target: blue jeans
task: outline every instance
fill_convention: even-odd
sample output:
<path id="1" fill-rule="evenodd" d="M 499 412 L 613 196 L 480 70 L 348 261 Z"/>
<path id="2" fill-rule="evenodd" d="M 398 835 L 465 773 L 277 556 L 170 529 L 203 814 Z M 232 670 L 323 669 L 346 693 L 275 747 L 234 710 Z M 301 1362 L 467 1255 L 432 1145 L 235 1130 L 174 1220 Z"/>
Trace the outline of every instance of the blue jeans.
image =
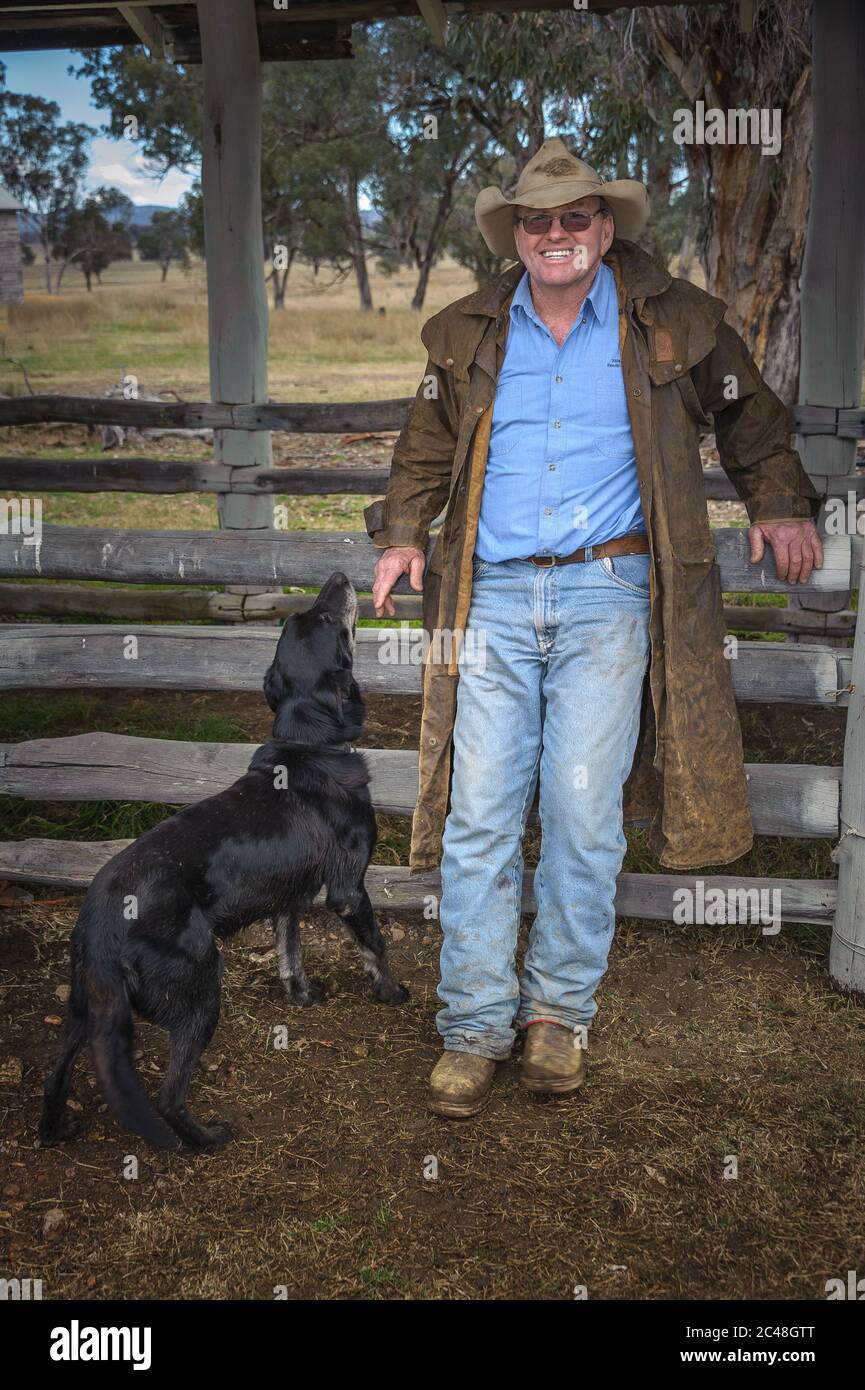
<path id="1" fill-rule="evenodd" d="M 474 558 L 472 598 L 460 660 L 450 810 L 444 826 L 440 918 L 443 933 L 437 1023 L 445 1048 L 502 1060 L 510 1054 L 517 1026 L 544 1018 L 578 1030 L 588 1026 L 596 1010 L 593 994 L 606 969 L 615 923 L 614 892 L 627 844 L 622 825 L 622 788 L 632 762 L 638 736 L 642 687 L 649 656 L 649 554 L 632 554 L 540 569 L 522 558 L 493 563 Z M 539 775 L 542 845 L 534 880 L 537 911 L 530 933 L 521 981 L 515 967 L 524 865 L 521 843 Z"/>

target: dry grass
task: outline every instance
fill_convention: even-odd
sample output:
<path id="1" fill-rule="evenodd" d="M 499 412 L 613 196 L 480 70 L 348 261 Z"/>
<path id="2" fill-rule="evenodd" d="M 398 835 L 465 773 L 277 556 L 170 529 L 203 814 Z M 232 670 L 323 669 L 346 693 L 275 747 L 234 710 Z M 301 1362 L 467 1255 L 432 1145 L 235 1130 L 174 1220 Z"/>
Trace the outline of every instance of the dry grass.
<path id="1" fill-rule="evenodd" d="M 6 354 L 25 362 L 34 390 L 40 393 L 99 393 L 119 378 L 122 370 L 138 375 L 142 390 L 176 389 L 191 399 L 208 399 L 207 298 L 203 265 L 196 263 L 187 276 L 174 269 L 162 286 L 158 267 L 145 263 L 116 263 L 89 295 L 79 277 L 66 278 L 60 296 L 46 295 L 40 271 L 27 270 L 24 304 L 0 307 L 0 332 L 6 339 Z M 423 312 L 409 309 L 415 281 L 406 273 L 387 278 L 371 271 L 376 313 L 361 313 L 353 279 L 333 286 L 324 271 L 318 279 L 303 265 L 292 270 L 285 310 L 270 313 L 269 388 L 274 399 L 322 401 L 398 397 L 413 393 L 426 359 L 418 334 L 425 319 L 445 304 L 475 288 L 471 275 L 447 260 L 436 271 Z M 0 363 L 0 392 L 12 393 L 24 390 L 21 373 Z"/>

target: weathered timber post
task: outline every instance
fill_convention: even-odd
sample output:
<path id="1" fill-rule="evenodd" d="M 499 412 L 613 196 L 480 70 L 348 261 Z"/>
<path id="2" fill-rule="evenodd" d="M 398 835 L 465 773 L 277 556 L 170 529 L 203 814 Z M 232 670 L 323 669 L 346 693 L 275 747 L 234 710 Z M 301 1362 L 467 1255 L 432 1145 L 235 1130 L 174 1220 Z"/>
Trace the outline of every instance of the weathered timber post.
<path id="1" fill-rule="evenodd" d="M 860 405 L 865 331 L 865 135 L 861 114 L 865 103 L 865 9 L 860 0 L 820 0 L 812 6 L 814 134 L 810 215 L 802 285 L 802 342 L 800 402 L 839 407 Z M 841 839 L 832 854 L 839 867 L 838 899 L 830 950 L 829 975 L 842 987 L 865 994 L 865 607 L 864 568 L 851 575 L 851 586 L 860 585 L 844 753 L 841 804 Z M 803 455 L 806 468 L 812 473 L 847 474 L 855 470 L 855 441 L 829 436 L 805 436 Z M 834 609 L 838 604 L 819 603 L 817 593 L 797 600 L 800 607 Z"/>
<path id="2" fill-rule="evenodd" d="M 837 407 L 860 406 L 865 331 L 865 133 L 861 116 L 865 101 L 865 7 L 860 0 L 814 0 L 811 16 L 813 65 L 812 86 L 813 116 L 812 172 L 809 217 L 801 283 L 801 344 L 799 404 Z M 805 435 L 796 439 L 806 470 L 811 474 L 851 475 L 855 469 L 856 441 L 831 435 Z M 787 607 L 832 613 L 850 607 L 850 592 L 789 595 Z M 846 645 L 846 639 L 820 636 L 787 638 L 807 643 Z"/>
<path id="3" fill-rule="evenodd" d="M 268 310 L 264 275 L 261 200 L 261 71 L 253 0 L 199 0 L 197 7 L 202 54 L 204 101 L 202 173 L 208 304 L 211 400 L 229 403 L 265 403 L 267 399 Z M 214 430 L 214 461 L 236 467 L 272 466 L 271 436 L 268 431 Z M 257 530 L 274 527 L 273 497 L 223 493 L 217 501 L 220 527 L 233 530 Z M 268 593 L 264 587 L 229 586 L 227 592 L 249 594 Z"/>
<path id="4" fill-rule="evenodd" d="M 829 969 L 832 979 L 844 988 L 865 994 L 865 605 L 863 601 L 865 574 L 865 545 L 861 549 L 862 561 L 858 579 L 860 597 L 856 625 L 843 760 L 840 821 L 841 838 L 831 855 L 839 867 L 837 904 L 831 939 Z"/>

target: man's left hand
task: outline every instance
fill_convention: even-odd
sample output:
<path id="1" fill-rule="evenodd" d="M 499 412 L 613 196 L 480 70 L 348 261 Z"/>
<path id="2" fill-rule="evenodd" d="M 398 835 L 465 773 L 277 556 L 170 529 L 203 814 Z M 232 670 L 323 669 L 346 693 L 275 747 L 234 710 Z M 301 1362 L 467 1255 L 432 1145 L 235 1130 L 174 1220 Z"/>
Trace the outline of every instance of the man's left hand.
<path id="1" fill-rule="evenodd" d="M 802 519 L 758 523 L 749 527 L 750 563 L 758 563 L 763 557 L 767 540 L 773 551 L 778 578 L 790 583 L 807 582 L 814 568 L 823 568 L 823 548 L 821 540 L 812 520 Z"/>

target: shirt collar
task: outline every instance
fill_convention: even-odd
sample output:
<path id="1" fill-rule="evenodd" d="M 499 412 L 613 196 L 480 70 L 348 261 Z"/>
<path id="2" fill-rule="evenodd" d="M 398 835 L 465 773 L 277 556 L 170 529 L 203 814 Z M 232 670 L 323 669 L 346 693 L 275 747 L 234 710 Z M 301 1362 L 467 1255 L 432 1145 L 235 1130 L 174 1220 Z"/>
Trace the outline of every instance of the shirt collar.
<path id="1" fill-rule="evenodd" d="M 599 323 L 603 322 L 609 310 L 612 296 L 615 288 L 614 276 L 609 267 L 602 261 L 599 265 L 591 288 L 583 304 L 589 305 Z M 532 301 L 529 274 L 525 271 L 518 283 L 511 304 L 511 313 L 517 308 L 524 312 L 536 325 L 542 326 Z"/>

